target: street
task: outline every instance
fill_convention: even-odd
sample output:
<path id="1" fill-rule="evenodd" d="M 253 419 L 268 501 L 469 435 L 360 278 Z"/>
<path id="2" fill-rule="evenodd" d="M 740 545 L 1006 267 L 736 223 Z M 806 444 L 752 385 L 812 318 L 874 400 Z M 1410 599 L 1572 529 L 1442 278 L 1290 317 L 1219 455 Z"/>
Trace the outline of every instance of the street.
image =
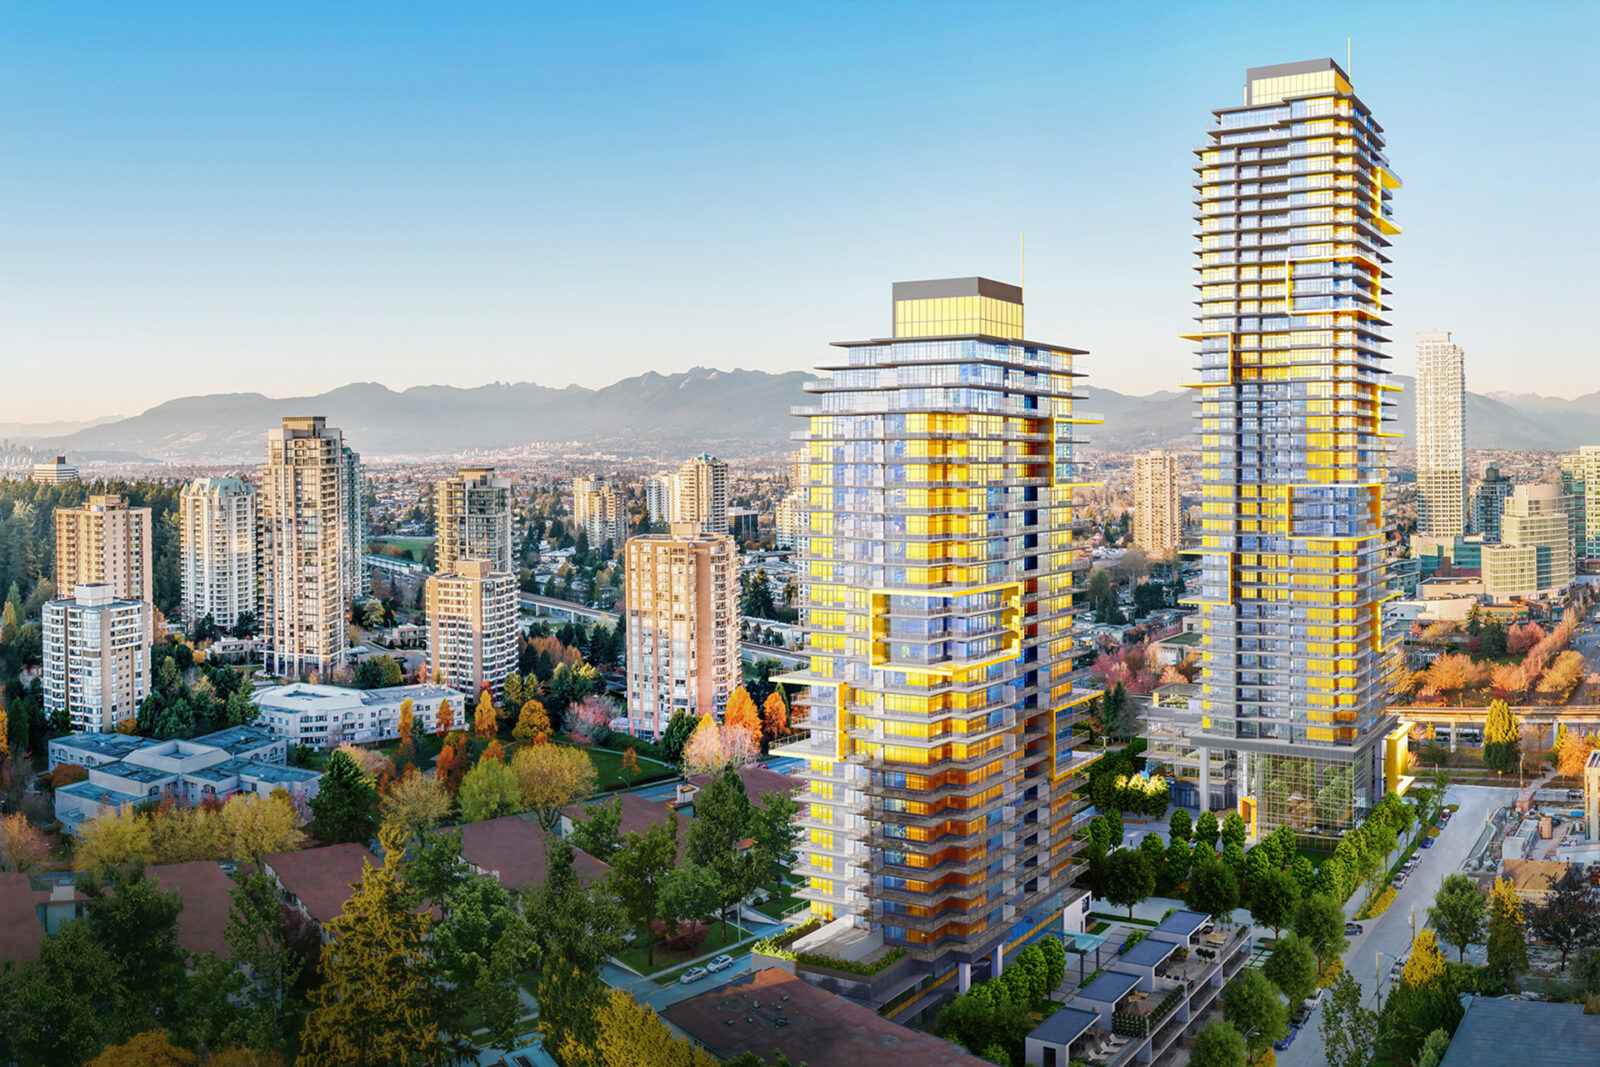
<path id="1" fill-rule="evenodd" d="M 1490 809 L 1514 802 L 1515 789 L 1472 786 L 1452 786 L 1446 801 L 1461 805 L 1431 849 L 1418 849 L 1422 860 L 1387 911 L 1376 918 L 1361 921 L 1366 932 L 1350 939 L 1351 944 L 1343 959 L 1362 987 L 1366 1006 L 1377 1006 L 1372 993 L 1381 986 L 1381 996 L 1389 991 L 1389 974 L 1395 959 L 1407 955 L 1413 936 L 1412 917 L 1414 908 L 1418 929 L 1426 923 L 1426 909 L 1446 875 L 1458 872 L 1479 841 Z M 1317 1008 L 1290 1048 L 1277 1054 L 1278 1067 L 1322 1067 L 1326 1063 L 1320 1030 L 1322 1007 Z M 1353 919 L 1365 896 L 1359 889 L 1346 906 L 1346 916 Z M 1378 959 L 1375 977 L 1375 952 L 1387 953 Z"/>

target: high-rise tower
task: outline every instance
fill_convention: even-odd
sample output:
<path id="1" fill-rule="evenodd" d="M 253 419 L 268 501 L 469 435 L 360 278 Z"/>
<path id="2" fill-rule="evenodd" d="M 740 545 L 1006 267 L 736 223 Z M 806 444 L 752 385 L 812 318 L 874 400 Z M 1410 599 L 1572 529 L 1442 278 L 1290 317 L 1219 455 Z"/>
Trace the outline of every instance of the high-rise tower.
<path id="1" fill-rule="evenodd" d="M 326 672 L 344 665 L 347 653 L 345 624 L 352 586 L 346 572 L 350 547 L 349 492 L 360 491 L 347 483 L 351 468 L 339 429 L 328 427 L 322 416 L 284 417 L 281 428 L 268 431 L 268 460 L 261 468 L 258 506 L 262 531 L 263 633 L 270 645 L 264 661 L 271 672 L 285 675 L 311 669 Z"/>
<path id="2" fill-rule="evenodd" d="M 1173 558 L 1180 546 L 1182 522 L 1178 484 L 1178 463 L 1176 454 L 1157 450 L 1134 457 L 1134 499 L 1133 534 L 1134 544 L 1145 552 L 1159 559 Z"/>
<path id="3" fill-rule="evenodd" d="M 701 533 L 726 534 L 730 532 L 728 512 L 728 466 L 726 462 L 706 453 L 682 463 L 675 475 L 672 495 L 673 523 L 696 523 Z"/>
<path id="4" fill-rule="evenodd" d="M 436 569 L 441 574 L 451 572 L 458 560 L 481 560 L 489 562 L 493 571 L 514 573 L 512 490 L 510 478 L 496 475 L 492 467 L 460 468 L 457 476 L 439 481 L 436 490 Z"/>
<path id="5" fill-rule="evenodd" d="M 231 631 L 246 614 L 253 616 L 259 611 L 257 516 L 255 489 L 246 481 L 234 477 L 207 477 L 188 483 L 179 496 L 181 615 L 191 626 L 209 616 L 216 627 Z"/>
<path id="6" fill-rule="evenodd" d="M 1397 233 L 1387 201 L 1400 184 L 1384 155 L 1382 131 L 1335 62 L 1323 59 L 1248 70 L 1243 106 L 1220 109 L 1196 160 L 1199 310 L 1197 403 L 1200 420 L 1203 529 L 1201 742 L 1237 751 L 1240 807 L 1255 831 L 1289 825 L 1304 833 L 1334 836 L 1358 822 L 1385 789 L 1399 784 L 1386 704 L 1397 662 L 1380 617 L 1386 594 L 1384 493 L 1388 449 L 1384 321 L 1389 237 Z"/>
<path id="7" fill-rule="evenodd" d="M 1465 463 L 1466 396 L 1463 353 L 1448 331 L 1420 332 L 1417 339 L 1416 418 L 1418 514 L 1418 533 L 1424 536 L 1453 537 L 1466 533 L 1467 523 Z"/>
<path id="8" fill-rule="evenodd" d="M 1074 590 L 1089 559 L 1072 508 L 1075 349 L 1024 340 L 1021 288 L 980 277 L 895 284 L 893 337 L 848 343 L 807 390 L 819 394 L 817 405 L 795 409 L 808 420 L 802 610 L 810 664 L 788 680 L 809 686 L 809 739 L 783 750 L 807 759 L 797 866 L 814 914 L 862 927 L 934 974 L 959 967 L 963 989 L 973 961 L 1005 944 L 1022 914 L 1059 908 L 1077 872 L 1075 832 L 1083 822 L 1075 790 L 1087 758 L 1073 752 L 1072 729 L 1089 694 L 1074 687 Z"/>

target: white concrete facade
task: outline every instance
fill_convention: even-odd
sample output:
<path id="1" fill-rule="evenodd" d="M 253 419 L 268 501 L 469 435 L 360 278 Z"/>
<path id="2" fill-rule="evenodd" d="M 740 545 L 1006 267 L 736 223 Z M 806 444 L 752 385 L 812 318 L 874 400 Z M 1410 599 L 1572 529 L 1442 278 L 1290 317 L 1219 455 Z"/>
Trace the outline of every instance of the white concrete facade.
<path id="1" fill-rule="evenodd" d="M 179 514 L 180 538 L 181 615 L 191 626 L 209 615 L 218 627 L 230 631 L 244 613 L 258 613 L 256 494 L 252 486 L 238 477 L 202 478 L 188 484 L 181 492 Z"/>
<path id="2" fill-rule="evenodd" d="M 77 585 L 73 598 L 47 602 L 42 609 L 44 711 L 48 716 L 65 709 L 75 731 L 113 732 L 119 722 L 136 715 L 140 703 L 150 691 L 150 605 L 141 600 L 118 598 L 110 584 Z"/>

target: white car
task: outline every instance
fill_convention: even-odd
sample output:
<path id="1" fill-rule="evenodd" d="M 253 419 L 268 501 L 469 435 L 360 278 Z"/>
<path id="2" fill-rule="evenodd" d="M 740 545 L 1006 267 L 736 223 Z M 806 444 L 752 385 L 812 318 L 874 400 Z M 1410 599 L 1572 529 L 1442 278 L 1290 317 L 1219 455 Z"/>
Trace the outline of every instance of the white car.
<path id="1" fill-rule="evenodd" d="M 693 967 L 683 973 L 678 980 L 681 984 L 689 984 L 706 977 L 709 973 L 704 967 Z"/>
<path id="2" fill-rule="evenodd" d="M 719 972 L 733 966 L 733 959 L 730 955 L 724 954 L 716 957 L 707 965 L 707 970 L 713 973 Z"/>
<path id="3" fill-rule="evenodd" d="M 1306 998 L 1303 1002 L 1303 1008 L 1308 1011 L 1315 1010 L 1323 1001 L 1326 990 L 1320 987 L 1311 995 Z"/>

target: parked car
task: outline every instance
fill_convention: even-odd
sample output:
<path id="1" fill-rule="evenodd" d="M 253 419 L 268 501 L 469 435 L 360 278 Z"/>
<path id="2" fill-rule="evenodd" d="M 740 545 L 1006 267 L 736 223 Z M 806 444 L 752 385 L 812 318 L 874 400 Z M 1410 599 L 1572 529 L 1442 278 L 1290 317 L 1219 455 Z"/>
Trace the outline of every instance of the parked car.
<path id="1" fill-rule="evenodd" d="M 1319 987 L 1313 994 L 1309 996 L 1303 1001 L 1302 1006 L 1308 1012 L 1313 1010 L 1321 1004 L 1325 996 L 1326 990 Z"/>
<path id="2" fill-rule="evenodd" d="M 709 973 L 704 967 L 693 967 L 686 971 L 680 976 L 679 981 L 682 984 L 689 984 L 706 977 Z"/>
<path id="3" fill-rule="evenodd" d="M 1406 962 L 1403 958 L 1395 961 L 1391 969 L 1390 975 L 1391 979 L 1398 979 L 1402 973 Z"/>
<path id="4" fill-rule="evenodd" d="M 1346 936 L 1359 936 L 1364 933 L 1364 928 L 1362 924 L 1354 922 L 1347 922 L 1345 926 L 1345 932 Z"/>
<path id="5" fill-rule="evenodd" d="M 1397 889 L 1403 888 L 1410 874 L 1406 871 L 1402 871 L 1394 877 L 1392 885 Z"/>
<path id="6" fill-rule="evenodd" d="M 1290 1026 L 1285 1036 L 1274 1044 L 1274 1048 L 1279 1051 L 1287 1050 L 1293 1043 L 1300 1029 L 1294 1026 Z"/>
<path id="7" fill-rule="evenodd" d="M 1435 838 L 1426 836 L 1424 836 L 1420 842 L 1421 847 L 1425 849 L 1433 847 Z"/>
<path id="8" fill-rule="evenodd" d="M 1302 1006 L 1295 1011 L 1290 1020 L 1291 1026 L 1298 1028 L 1303 1027 L 1310 1018 L 1311 1012 L 1308 1008 Z"/>
<path id="9" fill-rule="evenodd" d="M 719 972 L 733 966 L 733 959 L 730 955 L 724 954 L 718 956 L 707 964 L 707 968 L 711 973 Z"/>

